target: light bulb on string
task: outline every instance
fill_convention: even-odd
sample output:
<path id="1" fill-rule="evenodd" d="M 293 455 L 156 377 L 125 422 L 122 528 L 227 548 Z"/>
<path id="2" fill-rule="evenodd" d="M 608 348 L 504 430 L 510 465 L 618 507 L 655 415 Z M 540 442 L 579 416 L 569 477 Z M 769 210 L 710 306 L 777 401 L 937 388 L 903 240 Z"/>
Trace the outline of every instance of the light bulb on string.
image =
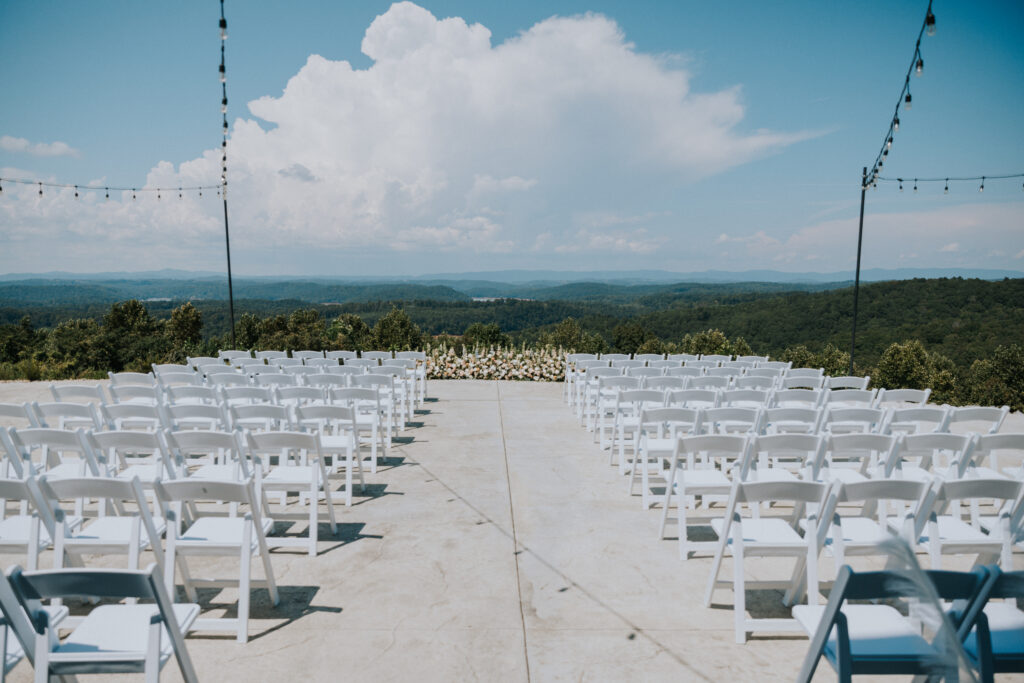
<path id="1" fill-rule="evenodd" d="M 135 200 L 136 198 L 136 189 L 134 188 L 132 188 L 132 199 Z"/>
<path id="2" fill-rule="evenodd" d="M 910 92 L 908 91 L 905 97 L 904 102 L 904 109 L 909 111 L 912 107 L 912 97 Z"/>
<path id="3" fill-rule="evenodd" d="M 157 199 L 160 200 L 161 198 L 161 194 L 159 188 L 157 191 Z"/>
<path id="4" fill-rule="evenodd" d="M 43 194 L 42 184 L 40 181 L 38 192 L 39 196 L 42 196 Z"/>
<path id="5" fill-rule="evenodd" d="M 182 189 L 183 188 L 179 187 L 179 199 L 182 199 Z"/>
<path id="6" fill-rule="evenodd" d="M 917 180 L 915 177 L 914 182 L 913 191 L 916 193 L 918 190 L 917 184 Z"/>
<path id="7" fill-rule="evenodd" d="M 902 192 L 903 192 L 903 185 L 901 177 L 899 180 L 898 178 L 899 186 L 899 191 Z"/>
<path id="8" fill-rule="evenodd" d="M 900 121 L 898 117 L 895 117 L 893 123 L 893 128 L 894 132 L 898 132 L 899 128 Z"/>
<path id="9" fill-rule="evenodd" d="M 926 32 L 928 36 L 932 37 L 936 35 L 936 19 L 934 15 L 929 8 L 925 21 L 926 27 Z"/>
<path id="10" fill-rule="evenodd" d="M 228 99 L 225 96 L 222 100 L 221 110 L 222 114 L 226 114 L 227 112 Z"/>
<path id="11" fill-rule="evenodd" d="M 74 196 L 77 200 L 79 197 L 78 187 L 76 184 L 74 187 Z"/>
<path id="12" fill-rule="evenodd" d="M 219 66 L 220 82 L 222 83 L 226 83 L 226 77 L 225 66 L 222 62 Z"/>
<path id="13" fill-rule="evenodd" d="M 220 29 L 220 39 L 223 41 L 228 38 L 227 29 L 227 23 L 225 18 L 221 18 L 219 23 Z"/>
<path id="14" fill-rule="evenodd" d="M 886 145 L 886 150 L 891 149 L 893 142 L 893 137 L 890 135 L 887 140 Z"/>
<path id="15" fill-rule="evenodd" d="M 105 188 L 105 199 L 108 200 L 109 200 L 109 188 Z"/>
<path id="16" fill-rule="evenodd" d="M 3 191 L 2 187 L 2 184 L 0 184 L 0 193 L 1 195 Z"/>
<path id="17" fill-rule="evenodd" d="M 919 57 L 916 63 L 915 72 L 917 77 L 922 76 L 923 72 L 923 65 L 924 67 L 923 58 Z"/>
<path id="18" fill-rule="evenodd" d="M 949 192 L 948 177 L 945 181 L 944 195 L 945 194 L 949 194 Z"/>
<path id="19" fill-rule="evenodd" d="M 984 176 L 982 176 L 981 183 L 979 187 L 979 193 L 983 193 L 984 191 Z"/>

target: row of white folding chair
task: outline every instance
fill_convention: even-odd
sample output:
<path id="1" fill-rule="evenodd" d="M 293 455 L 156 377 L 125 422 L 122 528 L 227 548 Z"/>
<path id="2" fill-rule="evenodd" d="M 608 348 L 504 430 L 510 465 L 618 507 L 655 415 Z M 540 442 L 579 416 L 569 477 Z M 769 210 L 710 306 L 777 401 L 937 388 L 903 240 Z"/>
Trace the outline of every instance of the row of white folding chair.
<path id="1" fill-rule="evenodd" d="M 19 501 L 32 512 L 6 517 L 0 524 L 0 547 L 6 552 L 18 552 L 26 544 L 29 569 L 36 569 L 39 551 L 53 546 L 55 568 L 82 567 L 84 555 L 128 555 L 128 570 L 137 569 L 141 552 L 148 550 L 154 555 L 157 580 L 165 583 L 168 596 L 174 596 L 174 567 L 180 568 L 186 593 L 194 604 L 196 584 L 209 584 L 192 578 L 183 557 L 191 552 L 206 555 L 241 555 L 238 580 L 218 580 L 215 585 L 239 587 L 238 618 L 197 620 L 198 608 L 191 615 L 185 630 L 233 630 L 241 643 L 246 641 L 250 590 L 253 585 L 267 586 L 274 604 L 279 603 L 268 551 L 270 544 L 266 536 L 273 522 L 262 515 L 262 505 L 251 478 L 240 481 L 189 479 L 153 482 L 149 489 L 154 496 L 157 513 L 151 513 L 139 477 L 128 480 L 102 477 L 60 478 L 44 476 L 0 480 L 0 489 L 5 501 Z M 78 511 L 85 500 L 97 500 L 97 511 L 91 521 L 79 514 L 73 515 L 62 506 L 70 499 Z M 231 504 L 227 517 L 220 511 L 213 516 L 201 515 L 194 503 L 201 501 Z M 265 581 L 252 582 L 249 569 L 251 557 L 258 553 L 263 561 Z M 64 617 L 65 628 L 79 624 L 82 618 Z M 183 514 L 181 501 L 189 502 L 188 515 Z M 160 538 L 167 534 L 166 554 Z M 239 504 L 245 505 L 244 517 L 238 513 Z M 187 519 L 187 531 L 180 525 Z M 315 542 L 316 531 L 310 532 Z"/>

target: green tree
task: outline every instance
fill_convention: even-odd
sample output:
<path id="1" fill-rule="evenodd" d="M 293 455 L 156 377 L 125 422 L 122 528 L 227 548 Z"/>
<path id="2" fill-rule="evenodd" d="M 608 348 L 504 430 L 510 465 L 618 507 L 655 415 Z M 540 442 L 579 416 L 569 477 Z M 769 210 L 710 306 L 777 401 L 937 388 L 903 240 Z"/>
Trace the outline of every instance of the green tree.
<path id="1" fill-rule="evenodd" d="M 146 307 L 137 300 L 133 299 L 122 303 L 115 303 L 104 317 L 102 334 L 96 339 L 99 354 L 108 356 L 108 369 L 115 372 L 127 370 L 132 371 L 148 371 L 153 362 L 161 362 L 167 355 L 171 348 L 170 339 L 163 334 L 163 323 L 152 317 Z"/>
<path id="2" fill-rule="evenodd" d="M 884 351 L 879 361 L 874 377 L 878 386 L 891 389 L 900 388 L 920 389 L 931 388 L 932 368 L 928 354 L 922 343 L 917 340 L 908 340 L 901 343 L 894 343 Z"/>
<path id="3" fill-rule="evenodd" d="M 612 344 L 614 349 L 620 353 L 627 353 L 631 354 L 636 352 L 652 334 L 640 324 L 634 321 L 628 321 L 615 326 L 612 332 Z"/>
<path id="4" fill-rule="evenodd" d="M 256 348 L 259 341 L 261 326 L 261 322 L 259 318 L 253 314 L 249 313 L 244 313 L 237 322 L 236 329 L 236 344 L 241 349 L 251 349 Z"/>
<path id="5" fill-rule="evenodd" d="M 202 319 L 201 313 L 195 308 L 191 302 L 187 302 L 171 312 L 170 320 L 167 325 L 167 330 L 176 346 L 180 347 L 189 344 L 197 344 L 201 341 Z"/>
<path id="6" fill-rule="evenodd" d="M 352 313 L 344 313 L 333 320 L 328 331 L 328 336 L 333 346 L 338 349 L 362 351 L 369 350 L 372 345 L 373 337 L 372 329 L 366 324 L 360 316 Z"/>
<path id="7" fill-rule="evenodd" d="M 582 327 L 578 321 L 572 317 L 568 317 L 559 322 L 549 334 L 544 337 L 545 343 L 553 346 L 562 348 L 568 351 L 587 352 L 582 349 L 586 344 Z"/>
<path id="8" fill-rule="evenodd" d="M 393 306 L 390 311 L 379 319 L 373 329 L 373 341 L 376 348 L 382 350 L 401 350 L 420 349 L 423 344 L 423 334 L 418 326 L 414 324 L 405 311 Z"/>
<path id="9" fill-rule="evenodd" d="M 487 348 L 492 347 L 500 347 L 509 345 L 509 339 L 507 335 L 503 334 L 497 323 L 482 323 L 476 322 L 469 325 L 463 333 L 463 341 L 466 346 Z"/>
<path id="10" fill-rule="evenodd" d="M 1014 411 L 1024 411 L 1024 348 L 1016 343 L 997 347 L 990 358 L 975 361 L 968 372 L 964 394 L 967 402 L 982 405 L 1009 405 Z"/>
<path id="11" fill-rule="evenodd" d="M 105 348 L 100 339 L 102 330 L 95 320 L 81 319 L 63 321 L 50 331 L 44 346 L 46 362 L 51 365 L 50 373 L 57 377 L 79 377 L 89 371 L 107 370 L 112 350 Z"/>
<path id="12" fill-rule="evenodd" d="M 730 354 L 730 342 L 724 333 L 717 329 L 709 329 L 695 334 L 686 334 L 679 345 L 683 353 L 698 354 Z"/>

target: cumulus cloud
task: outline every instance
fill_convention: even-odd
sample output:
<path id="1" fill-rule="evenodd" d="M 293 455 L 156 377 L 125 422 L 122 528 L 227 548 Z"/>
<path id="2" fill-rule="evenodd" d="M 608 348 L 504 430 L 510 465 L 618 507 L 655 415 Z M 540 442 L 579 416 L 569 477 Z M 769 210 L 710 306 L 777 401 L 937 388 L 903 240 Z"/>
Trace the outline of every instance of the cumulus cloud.
<path id="1" fill-rule="evenodd" d="M 50 143 L 33 143 L 26 139 L 5 135 L 0 137 L 0 150 L 13 153 L 23 153 L 35 156 L 46 157 L 69 156 L 79 157 L 80 152 L 63 142 L 57 141 Z"/>
<path id="2" fill-rule="evenodd" d="M 656 182 L 688 182 L 750 162 L 813 135 L 742 129 L 745 111 L 740 86 L 709 92 L 693 91 L 690 73 L 677 55 L 651 55 L 636 50 L 613 19 L 597 14 L 550 18 L 495 46 L 488 28 L 456 17 L 440 19 L 411 2 L 398 2 L 371 22 L 360 46 L 373 63 L 365 69 L 312 54 L 279 96 L 265 96 L 248 103 L 252 117 L 234 119 L 228 148 L 233 250 L 243 260 L 247 249 L 266 249 L 269 263 L 310 247 L 383 253 L 416 249 L 427 252 L 528 253 L 543 239 L 563 249 L 649 254 L 665 241 L 650 230 L 653 219 L 671 222 L 665 212 L 631 214 L 616 209 Z M 160 225 L 166 246 L 180 247 L 180 234 L 201 235 L 216 245 L 217 204 L 190 199 L 173 211 L 149 203 L 79 208 L 78 221 L 96 220 L 103 228 L 160 246 L 159 235 L 148 226 Z M 220 176 L 219 150 L 210 150 L 176 168 L 164 162 L 151 169 L 147 182 L 171 187 L 209 183 Z M 38 227 L 39 215 L 26 210 L 16 222 L 24 228 Z M 276 269 L 295 272 L 294 263 Z"/>

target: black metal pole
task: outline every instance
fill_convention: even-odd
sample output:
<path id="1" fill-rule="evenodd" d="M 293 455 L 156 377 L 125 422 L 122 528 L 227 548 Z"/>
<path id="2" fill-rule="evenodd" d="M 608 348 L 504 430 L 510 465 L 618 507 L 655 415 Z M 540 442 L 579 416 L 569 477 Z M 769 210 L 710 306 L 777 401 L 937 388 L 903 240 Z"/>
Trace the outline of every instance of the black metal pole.
<path id="1" fill-rule="evenodd" d="M 857 249 L 854 294 L 852 330 L 851 336 L 849 375 L 854 375 L 854 361 L 855 343 L 857 323 L 860 273 L 864 215 L 865 199 L 867 184 L 867 168 L 864 167 L 862 173 L 862 186 Z"/>
<path id="2" fill-rule="evenodd" d="M 231 326 L 231 349 L 237 349 L 235 335 L 235 319 L 233 301 L 233 291 L 231 267 L 228 210 L 226 194 L 226 185 L 225 183 L 222 196 L 223 196 L 224 222 L 227 262 L 227 271 L 229 294 L 229 307 Z"/>

